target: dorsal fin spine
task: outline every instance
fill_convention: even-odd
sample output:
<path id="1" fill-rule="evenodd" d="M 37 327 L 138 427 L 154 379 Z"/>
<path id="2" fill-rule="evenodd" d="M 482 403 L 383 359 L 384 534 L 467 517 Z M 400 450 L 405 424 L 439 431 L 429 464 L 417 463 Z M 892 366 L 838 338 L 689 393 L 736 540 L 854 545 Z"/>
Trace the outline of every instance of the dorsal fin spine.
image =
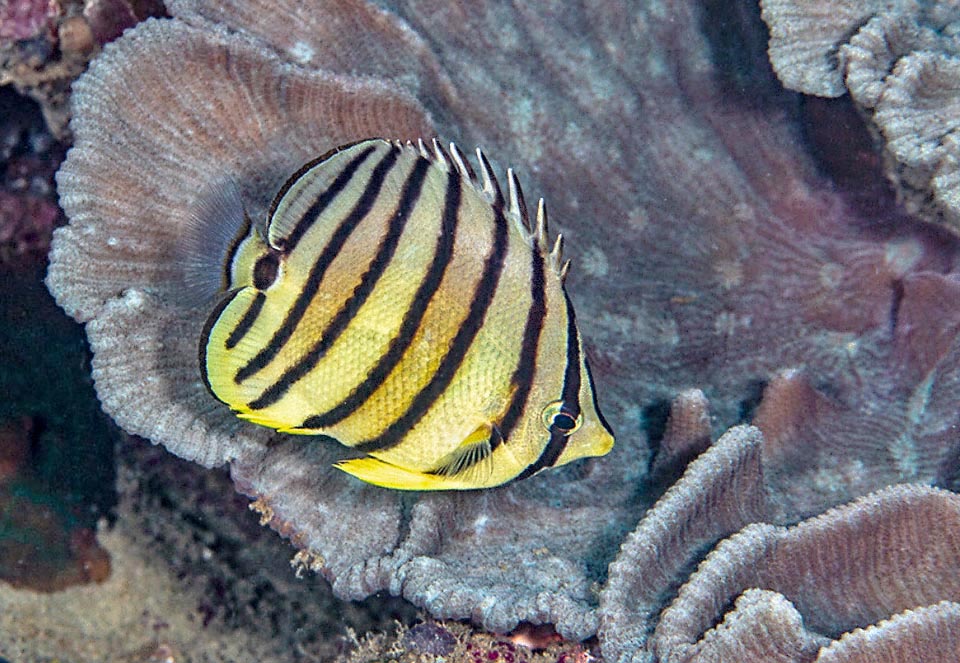
<path id="1" fill-rule="evenodd" d="M 451 166 L 449 158 L 438 140 L 435 138 L 432 140 L 433 156 L 436 163 L 441 166 L 445 172 L 450 172 Z"/>
<path id="2" fill-rule="evenodd" d="M 416 146 L 421 156 L 426 159 L 432 160 L 432 156 L 426 146 L 422 138 L 418 138 Z"/>
<path id="3" fill-rule="evenodd" d="M 532 242 L 531 232 L 527 210 L 520 184 L 513 169 L 508 167 L 507 171 L 508 191 L 508 213 L 511 217 L 521 232 L 528 240 Z"/>
<path id="4" fill-rule="evenodd" d="M 421 137 L 415 145 L 408 140 L 406 145 L 417 150 L 419 154 L 447 172 L 455 171 L 480 191 L 490 204 L 504 213 L 530 245 L 546 257 L 552 270 L 563 280 L 569 270 L 569 261 L 564 262 L 562 253 L 563 239 L 559 234 L 550 249 L 548 215 L 544 198 L 538 199 L 535 219 L 531 222 L 529 211 L 526 205 L 519 179 L 512 168 L 507 168 L 507 197 L 503 195 L 499 182 L 487 157 L 478 146 L 476 152 L 479 170 L 479 176 L 454 142 L 450 142 L 446 151 L 436 138 L 431 139 L 429 147 Z M 395 142 L 399 147 L 400 141 Z"/>
<path id="5" fill-rule="evenodd" d="M 451 157 L 458 172 L 464 177 L 474 183 L 478 182 L 476 176 L 470 164 L 464 157 L 455 143 L 451 142 L 449 145 L 449 150 Z"/>
<path id="6" fill-rule="evenodd" d="M 534 230 L 534 235 L 538 246 L 542 252 L 546 252 L 548 244 L 548 220 L 546 207 L 544 199 L 540 198 L 538 202 L 536 218 Z"/>
<path id="7" fill-rule="evenodd" d="M 486 195 L 490 203 L 499 209 L 502 209 L 504 202 L 503 196 L 498 182 L 489 162 L 482 150 L 478 147 L 476 151 L 481 172 L 483 193 Z"/>
<path id="8" fill-rule="evenodd" d="M 567 271 L 569 267 L 569 261 L 563 262 L 563 238 L 562 234 L 558 234 L 553 247 L 549 255 L 549 261 L 553 270 L 560 276 L 561 280 L 565 279 Z"/>

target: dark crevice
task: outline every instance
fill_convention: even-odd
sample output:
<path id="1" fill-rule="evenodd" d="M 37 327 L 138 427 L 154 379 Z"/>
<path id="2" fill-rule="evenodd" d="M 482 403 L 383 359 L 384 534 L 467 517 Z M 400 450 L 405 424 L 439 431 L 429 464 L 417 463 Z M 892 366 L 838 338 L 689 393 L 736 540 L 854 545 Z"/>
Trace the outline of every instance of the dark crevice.
<path id="1" fill-rule="evenodd" d="M 752 421 L 756 411 L 759 406 L 766 388 L 768 384 L 768 380 L 753 380 L 748 383 L 745 396 L 739 401 L 738 408 L 738 424 L 750 423 Z"/>
<path id="2" fill-rule="evenodd" d="M 896 334 L 900 311 L 904 295 L 904 289 L 903 280 L 897 279 L 891 285 L 891 301 L 889 317 L 889 325 L 890 336 L 892 337 Z"/>
<path id="3" fill-rule="evenodd" d="M 784 91 L 769 62 L 767 54 L 768 29 L 762 20 L 758 3 L 739 0 L 704 0 L 700 5 L 700 28 L 707 40 L 715 67 L 716 79 L 725 93 L 751 106 L 765 106 L 771 103 L 782 104 Z"/>
<path id="4" fill-rule="evenodd" d="M 670 413 L 671 403 L 669 399 L 659 399 L 649 404 L 643 408 L 641 426 L 646 435 L 650 452 L 650 463 L 659 455 L 661 445 L 665 432 Z"/>

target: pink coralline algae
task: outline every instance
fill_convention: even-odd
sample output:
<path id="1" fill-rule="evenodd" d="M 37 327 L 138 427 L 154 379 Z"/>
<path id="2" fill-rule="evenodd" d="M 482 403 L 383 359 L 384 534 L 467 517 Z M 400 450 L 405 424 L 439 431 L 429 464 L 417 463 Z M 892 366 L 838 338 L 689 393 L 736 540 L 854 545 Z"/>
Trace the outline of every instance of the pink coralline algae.
<path id="1" fill-rule="evenodd" d="M 8 0 L 0 5 L 0 40 L 25 40 L 36 36 L 52 27 L 54 18 L 59 13 L 56 0 Z"/>
<path id="2" fill-rule="evenodd" d="M 403 642 L 406 647 L 418 653 L 436 656 L 444 656 L 452 652 L 457 643 L 456 637 L 440 625 L 435 623 L 424 623 L 413 626 L 404 636 Z"/>
<path id="3" fill-rule="evenodd" d="M 43 198 L 14 194 L 0 190 L 0 264 L 10 265 L 25 261 L 34 262 L 43 257 L 48 249 L 52 232 L 60 218 L 60 212 L 56 204 Z"/>
<path id="4" fill-rule="evenodd" d="M 100 47 L 148 16 L 164 15 L 163 0 L 3 0 L 0 4 L 0 86 L 12 85 L 19 93 L 34 99 L 39 104 L 50 131 L 59 139 L 67 139 L 68 103 L 71 83 L 82 73 L 90 59 L 99 52 Z"/>
<path id="5" fill-rule="evenodd" d="M 500 636 L 475 631 L 461 623 L 449 621 L 439 622 L 432 621 L 415 625 L 408 630 L 400 629 L 396 643 L 371 647 L 372 642 L 361 643 L 348 659 L 355 662 L 381 660 L 385 649 L 390 659 L 403 663 L 414 663 L 418 661 L 446 661 L 450 663 L 589 663 L 599 658 L 596 649 L 579 643 L 565 642 L 547 627 L 536 627 L 526 624 L 510 635 Z M 552 637 L 537 637 L 537 631 L 552 633 Z"/>
<path id="6" fill-rule="evenodd" d="M 47 284 L 61 305 L 87 328 L 100 402 L 121 426 L 207 467 L 229 463 L 232 479 L 268 523 L 299 547 L 298 563 L 323 575 L 342 597 L 358 598 L 382 591 L 401 595 L 439 617 L 466 618 L 503 633 L 522 622 L 551 623 L 568 639 L 598 635 L 606 657 L 618 660 L 683 660 L 688 653 L 666 635 L 651 639 L 659 616 L 706 552 L 728 536 L 788 526 L 894 483 L 957 485 L 960 423 L 960 243 L 952 230 L 910 216 L 874 169 L 881 162 L 861 131 L 826 130 L 833 108 L 811 108 L 779 85 L 765 57 L 766 37 L 757 9 L 745 3 L 465 2 L 214 2 L 173 0 L 170 20 L 148 20 L 109 45 L 74 88 L 75 146 L 57 179 L 69 225 L 56 232 Z M 355 483 L 330 468 L 342 451 L 326 441 L 294 439 L 240 422 L 207 394 L 196 371 L 197 338 L 205 313 L 183 305 L 174 248 L 202 188 L 227 176 L 236 180 L 253 218 L 261 218 L 279 182 L 301 163 L 339 144 L 375 134 L 404 139 L 436 135 L 484 150 L 519 169 L 529 196 L 544 195 L 574 262 L 568 281 L 607 416 L 619 438 L 612 455 L 486 492 L 405 496 Z M 946 586 L 863 622 L 840 622 L 835 633 L 811 633 L 798 625 L 809 617 L 783 583 L 753 592 L 745 584 L 715 606 L 722 627 L 703 637 L 733 655 L 768 624 L 794 634 L 789 657 L 839 650 L 828 642 L 860 625 L 893 635 L 901 626 L 922 641 L 921 626 L 945 617 L 932 603 L 955 598 Z M 954 539 L 912 540 L 895 533 L 903 521 L 895 516 L 879 529 L 922 556 Z M 817 567 L 810 582 L 828 587 L 830 570 Z M 712 445 L 719 432 L 750 419 L 757 428 L 734 428 Z M 884 503 L 908 500 L 904 493 L 884 492 Z M 779 641 L 765 640 L 758 651 L 784 650 Z M 698 642 L 709 624 L 680 644 Z"/>

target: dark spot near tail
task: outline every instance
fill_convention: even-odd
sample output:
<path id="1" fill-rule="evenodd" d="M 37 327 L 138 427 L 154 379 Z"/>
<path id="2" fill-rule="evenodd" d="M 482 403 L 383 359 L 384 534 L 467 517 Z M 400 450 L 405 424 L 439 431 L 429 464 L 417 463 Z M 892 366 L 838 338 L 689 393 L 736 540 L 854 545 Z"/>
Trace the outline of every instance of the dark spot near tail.
<path id="1" fill-rule="evenodd" d="M 271 252 L 259 258 L 254 266 L 253 275 L 253 283 L 254 287 L 261 291 L 266 289 L 271 286 L 275 282 L 279 272 L 279 256 L 275 253 Z"/>

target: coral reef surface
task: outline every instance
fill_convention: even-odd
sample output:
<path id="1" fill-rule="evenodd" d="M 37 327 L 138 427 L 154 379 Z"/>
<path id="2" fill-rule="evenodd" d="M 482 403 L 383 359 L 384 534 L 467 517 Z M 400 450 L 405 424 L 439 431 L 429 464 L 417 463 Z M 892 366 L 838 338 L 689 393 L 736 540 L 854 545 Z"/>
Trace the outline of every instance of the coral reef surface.
<path id="1" fill-rule="evenodd" d="M 207 662 L 211 663 L 334 660 L 358 649 L 350 632 L 390 631 L 398 621 L 412 623 L 415 610 L 398 600 L 372 599 L 361 604 L 337 601 L 321 578 L 296 578 L 289 568 L 284 543 L 260 527 L 242 497 L 233 494 L 226 473 L 203 471 L 138 440 L 126 440 L 118 453 L 118 503 L 113 515 L 114 525 L 101 522 L 96 536 L 111 559 L 111 574 L 98 584 L 87 584 L 48 594 L 22 589 L 0 588 L 0 655 L 19 663 L 48 663 L 52 660 L 99 663 Z"/>
<path id="2" fill-rule="evenodd" d="M 165 12 L 162 0 L 5 0 L 0 6 L 0 87 L 8 85 L 39 103 L 50 132 L 59 139 L 68 138 L 69 104 L 70 86 L 104 44 L 116 38 L 127 28 L 150 16 L 163 16 Z"/>
<path id="3" fill-rule="evenodd" d="M 927 537 L 910 536 L 911 518 L 955 511 L 956 496 L 930 488 L 881 488 L 898 483 L 958 485 L 960 373 L 959 238 L 920 205 L 900 206 L 913 187 L 934 198 L 941 181 L 937 168 L 884 182 L 875 145 L 844 107 L 812 104 L 781 87 L 766 58 L 767 36 L 757 7 L 748 2 L 576 3 L 439 2 L 337 2 L 171 0 L 170 19 L 146 21 L 106 46 L 73 90 L 75 146 L 57 177 L 69 225 L 56 231 L 47 283 L 64 310 L 87 326 L 99 399 L 120 425 L 204 466 L 229 465 L 231 478 L 268 523 L 299 547 L 298 562 L 328 579 L 340 597 L 359 598 L 383 591 L 402 596 L 440 618 L 469 618 L 491 630 L 507 632 L 523 621 L 552 624 L 569 640 L 596 635 L 610 660 L 722 660 L 729 655 L 854 661 L 876 647 L 892 662 L 919 650 L 949 661 L 928 642 L 955 621 L 955 528 L 946 523 Z M 607 417 L 619 436 L 612 455 L 486 492 L 406 496 L 356 483 L 329 468 L 344 451 L 327 440 L 296 440 L 238 421 L 204 390 L 196 368 L 196 343 L 205 313 L 182 302 L 176 251 L 203 189 L 232 178 L 252 216 L 262 217 L 280 181 L 300 164 L 344 142 L 377 134 L 404 139 L 437 134 L 515 165 L 528 192 L 544 195 L 574 261 L 568 282 Z M 838 557 L 809 567 L 810 588 L 797 586 L 791 555 L 764 554 L 785 541 L 817 541 L 820 528 L 838 533 Z M 922 564 L 944 563 L 926 590 L 897 597 L 855 592 L 874 569 L 851 559 L 886 565 L 895 586 Z M 754 553 L 763 582 L 700 583 L 735 545 Z M 857 518 L 868 523 L 879 548 L 906 549 L 905 557 L 868 557 L 847 539 Z M 926 105 L 925 75 L 880 98 Z M 847 588 L 855 599 L 843 614 L 823 616 L 812 606 Z M 897 133 L 883 129 L 885 155 L 896 150 Z M 808 517 L 867 494 L 873 494 L 814 520 Z M 748 420 L 757 428 L 734 428 L 712 445 L 719 432 Z"/>

